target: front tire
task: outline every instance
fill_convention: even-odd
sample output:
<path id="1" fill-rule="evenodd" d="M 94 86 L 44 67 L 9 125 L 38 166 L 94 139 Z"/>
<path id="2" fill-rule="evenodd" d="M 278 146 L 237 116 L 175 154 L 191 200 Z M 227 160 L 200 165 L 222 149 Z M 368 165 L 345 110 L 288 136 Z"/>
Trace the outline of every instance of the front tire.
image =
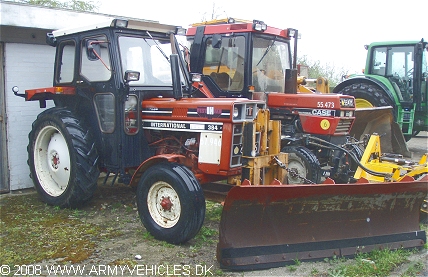
<path id="1" fill-rule="evenodd" d="M 288 153 L 288 165 L 289 171 L 287 175 L 287 184 L 299 184 L 310 183 L 301 178 L 302 177 L 316 184 L 320 183 L 321 177 L 321 170 L 319 162 L 316 156 L 308 149 L 304 147 L 300 146 L 287 146 L 282 149 L 282 153 Z"/>
<path id="2" fill-rule="evenodd" d="M 351 157 L 347 154 L 342 151 L 343 155 L 340 161 L 339 166 L 340 170 L 337 175 L 338 176 L 333 176 L 332 178 L 335 182 L 336 183 L 348 183 L 350 179 L 350 177 L 349 173 L 355 173 L 359 165 L 357 161 L 356 161 Z M 358 161 L 361 161 L 361 159 L 364 153 L 362 149 L 357 145 L 351 144 L 351 145 L 347 147 L 347 150 L 353 154 Z"/>
<path id="3" fill-rule="evenodd" d="M 100 173 L 97 166 L 98 156 L 95 146 L 94 140 L 83 123 L 68 110 L 63 108 L 52 108 L 41 113 L 34 122 L 29 137 L 28 153 L 29 157 L 28 162 L 31 174 L 35 187 L 43 201 L 50 205 L 62 207 L 62 208 L 69 207 L 73 208 L 80 206 L 89 200 L 93 195 L 97 187 L 97 181 Z"/>
<path id="4" fill-rule="evenodd" d="M 139 182 L 137 189 L 137 203 L 139 215 L 142 222 L 146 229 L 157 239 L 165 241 L 174 244 L 178 244 L 183 243 L 193 238 L 199 231 L 202 226 L 205 215 L 205 199 L 199 183 L 190 170 L 185 167 L 178 164 L 163 162 L 147 169 L 144 173 Z"/>

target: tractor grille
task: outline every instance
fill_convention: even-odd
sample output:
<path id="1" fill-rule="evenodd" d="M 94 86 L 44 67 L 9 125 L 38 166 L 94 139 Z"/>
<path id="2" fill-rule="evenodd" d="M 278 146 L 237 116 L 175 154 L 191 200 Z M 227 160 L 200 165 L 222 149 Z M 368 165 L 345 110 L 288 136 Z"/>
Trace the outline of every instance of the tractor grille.
<path id="1" fill-rule="evenodd" d="M 335 132 L 335 134 L 342 134 L 344 133 L 349 134 L 353 120 L 354 119 L 348 119 L 342 118 L 339 122 Z"/>
<path id="2" fill-rule="evenodd" d="M 243 125 L 241 124 L 234 124 L 233 127 L 231 151 L 230 168 L 240 166 L 242 165 L 242 159 L 241 161 L 242 155 L 242 142 L 243 134 L 242 136 L 243 129 Z"/>

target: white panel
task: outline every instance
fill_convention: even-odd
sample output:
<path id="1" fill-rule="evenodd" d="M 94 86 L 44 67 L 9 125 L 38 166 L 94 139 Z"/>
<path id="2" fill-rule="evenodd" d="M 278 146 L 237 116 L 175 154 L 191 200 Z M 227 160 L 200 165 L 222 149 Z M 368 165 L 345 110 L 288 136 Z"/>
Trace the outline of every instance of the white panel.
<path id="1" fill-rule="evenodd" d="M 201 163 L 216 164 L 220 164 L 221 148 L 222 139 L 221 134 L 217 133 L 201 133 L 200 138 L 199 150 L 199 154 L 198 161 Z"/>

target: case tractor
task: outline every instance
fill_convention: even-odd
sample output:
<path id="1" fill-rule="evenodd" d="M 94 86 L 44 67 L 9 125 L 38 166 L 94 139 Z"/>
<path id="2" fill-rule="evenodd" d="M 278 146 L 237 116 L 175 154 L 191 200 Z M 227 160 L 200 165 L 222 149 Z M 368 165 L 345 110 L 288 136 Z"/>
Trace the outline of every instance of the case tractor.
<path id="1" fill-rule="evenodd" d="M 421 131 L 428 131 L 428 43 L 422 39 L 419 41 L 397 41 L 375 42 L 365 46 L 367 53 L 366 64 L 363 74 L 352 75 L 334 88 L 334 92 L 354 96 L 356 100 L 356 107 L 363 110 L 367 108 L 389 106 L 393 106 L 393 115 L 392 120 L 402 132 L 407 142 L 413 136 L 417 135 Z M 364 133 L 362 130 L 359 134 Z"/>
<path id="2" fill-rule="evenodd" d="M 28 157 L 31 178 L 42 200 L 50 205 L 65 207 L 78 207 L 93 198 L 101 171 L 106 174 L 104 182 L 113 174 L 113 183 L 117 181 L 135 187 L 139 215 L 144 226 L 155 238 L 176 244 L 184 243 L 195 236 L 203 224 L 205 212 L 205 198 L 225 202 L 220 224 L 217 258 L 223 269 L 241 270 L 279 266 L 298 260 L 309 260 L 327 257 L 352 255 L 379 247 L 402 248 L 422 247 L 426 242 L 426 233 L 419 228 L 419 209 L 427 192 L 427 177 L 414 171 L 399 173 L 400 178 L 388 172 L 375 172 L 368 167 L 369 162 L 358 164 L 373 175 L 387 177 L 384 182 L 371 183 L 367 175 L 361 176 L 356 183 L 336 184 L 330 177 L 322 184 L 285 184 L 287 174 L 297 174 L 290 169 L 287 158 L 295 152 L 281 153 L 281 128 L 281 121 L 275 119 L 275 110 L 266 110 L 264 100 L 253 100 L 243 97 L 195 97 L 198 92 L 189 80 L 199 77 L 188 74 L 181 55 L 174 54 L 178 46 L 175 36 L 181 29 L 174 26 L 139 20 L 113 19 L 94 25 L 53 31 L 47 35 L 47 43 L 56 48 L 53 85 L 20 93 L 18 87 L 13 87 L 13 92 L 27 101 L 38 101 L 44 110 L 36 117 L 29 134 Z M 340 100 L 324 100 L 336 106 L 317 111 L 334 111 L 338 104 L 341 112 L 352 111 L 352 97 L 344 97 Z M 331 115 L 324 118 L 332 125 L 337 123 Z M 46 109 L 46 101 L 54 102 L 54 107 Z M 352 121 L 349 113 L 343 120 Z"/>
<path id="3" fill-rule="evenodd" d="M 196 97 L 218 98 L 231 97 L 263 100 L 270 111 L 272 119 L 281 121 L 282 134 L 281 143 L 282 151 L 289 153 L 289 163 L 295 174 L 288 174 L 288 183 L 319 183 L 322 178 L 329 177 L 338 182 L 348 182 L 357 168 L 357 161 L 362 157 L 362 151 L 349 134 L 355 119 L 355 99 L 351 96 L 326 93 L 325 82 L 320 78 L 320 92 L 306 86 L 305 76 L 298 76 L 297 55 L 298 29 L 281 29 L 269 26 L 258 20 L 250 21 L 230 18 L 193 24 L 187 31 L 187 39 L 191 43 L 190 54 L 190 73 L 201 73 L 201 80 L 194 83 Z"/>

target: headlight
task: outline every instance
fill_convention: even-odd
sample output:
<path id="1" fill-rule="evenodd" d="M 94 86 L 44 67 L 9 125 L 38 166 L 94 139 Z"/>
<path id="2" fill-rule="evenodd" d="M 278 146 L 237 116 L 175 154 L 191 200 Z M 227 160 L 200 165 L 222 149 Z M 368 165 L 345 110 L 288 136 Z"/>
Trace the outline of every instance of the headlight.
<path id="1" fill-rule="evenodd" d="M 340 117 L 352 117 L 353 115 L 353 111 L 341 111 L 340 113 Z"/>
<path id="2" fill-rule="evenodd" d="M 239 117 L 239 108 L 238 107 L 234 107 L 233 114 L 233 119 L 235 119 Z"/>

